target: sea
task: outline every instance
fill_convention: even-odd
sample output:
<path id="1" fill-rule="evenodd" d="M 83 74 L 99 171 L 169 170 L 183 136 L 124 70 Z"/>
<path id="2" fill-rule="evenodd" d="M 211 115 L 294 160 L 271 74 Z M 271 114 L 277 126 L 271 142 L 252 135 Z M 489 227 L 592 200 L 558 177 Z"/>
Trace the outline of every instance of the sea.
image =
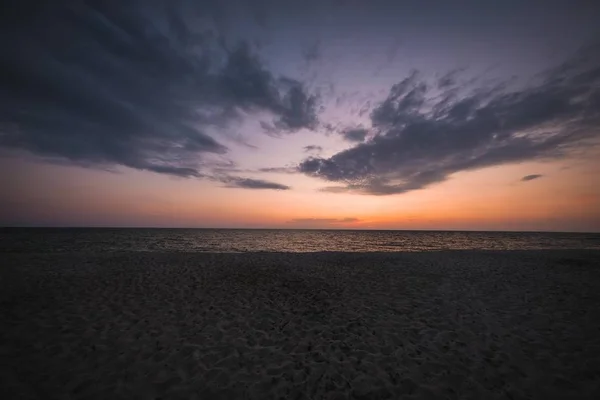
<path id="1" fill-rule="evenodd" d="M 531 250 L 554 249 L 600 249 L 600 233 L 505 232 L 439 231 L 318 230 L 221 229 L 102 228 L 1 228 L 0 233 L 0 253 L 50 253 L 134 251 L 141 252 L 223 252 L 232 253 L 255 252 L 319 252 L 328 251 L 351 252 L 402 252 L 453 250 Z"/>

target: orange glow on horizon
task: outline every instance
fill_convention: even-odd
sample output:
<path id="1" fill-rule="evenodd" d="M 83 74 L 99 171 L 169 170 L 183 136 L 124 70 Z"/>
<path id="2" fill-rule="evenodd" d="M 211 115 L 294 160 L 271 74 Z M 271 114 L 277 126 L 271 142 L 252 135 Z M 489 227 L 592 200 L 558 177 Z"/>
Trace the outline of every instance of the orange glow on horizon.
<path id="1" fill-rule="evenodd" d="M 216 186 L 207 181 L 178 179 L 137 171 L 127 170 L 118 174 L 101 171 L 52 165 L 44 167 L 37 187 L 19 185 L 28 176 L 17 176 L 7 184 L 13 197 L 7 198 L 15 215 L 25 221 L 37 221 L 43 225 L 188 227 L 362 229 L 495 230 L 600 230 L 600 166 L 590 163 L 567 168 L 559 164 L 530 164 L 490 168 L 457 174 L 444 182 L 400 195 L 378 196 L 343 193 L 336 194 L 319 192 L 324 183 L 304 176 L 284 176 L 295 189 L 286 191 L 232 189 Z M 521 182 L 519 178 L 532 172 L 539 173 L 544 177 L 528 182 Z M 68 173 L 71 179 L 62 179 Z"/>

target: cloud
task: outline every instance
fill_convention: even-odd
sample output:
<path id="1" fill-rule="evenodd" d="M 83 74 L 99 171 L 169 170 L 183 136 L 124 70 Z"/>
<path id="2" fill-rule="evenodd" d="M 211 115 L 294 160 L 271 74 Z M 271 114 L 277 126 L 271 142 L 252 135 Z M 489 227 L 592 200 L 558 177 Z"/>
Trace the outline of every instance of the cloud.
<path id="1" fill-rule="evenodd" d="M 297 168 L 293 167 L 267 167 L 265 168 L 261 168 L 256 171 L 256 172 L 269 173 L 278 173 L 293 174 L 298 173 L 298 172 Z"/>
<path id="2" fill-rule="evenodd" d="M 521 182 L 522 180 L 524 182 L 534 180 L 543 177 L 543 175 L 539 174 L 530 174 L 532 175 L 527 175 L 521 178 Z"/>
<path id="3" fill-rule="evenodd" d="M 314 152 L 319 153 L 323 151 L 323 149 L 321 146 L 315 145 L 308 145 L 303 148 L 305 152 Z"/>
<path id="4" fill-rule="evenodd" d="M 417 71 L 391 88 L 387 97 L 373 109 L 370 117 L 372 126 L 369 131 L 370 139 L 327 158 L 309 157 L 299 164 L 298 170 L 307 175 L 344 185 L 327 187 L 321 190 L 332 192 L 346 191 L 379 195 L 398 194 L 420 189 L 442 182 L 457 172 L 511 163 L 561 158 L 597 140 L 600 135 L 600 54 L 598 46 L 587 48 L 562 65 L 540 76 L 537 83 L 511 90 L 507 84 L 476 88 L 465 93 L 466 89 L 457 85 L 454 73 L 431 85 Z"/>
<path id="5" fill-rule="evenodd" d="M 340 218 L 342 219 L 336 218 L 298 218 L 288 221 L 288 223 L 314 224 L 339 224 L 355 222 L 361 221 L 357 218 L 349 217 L 347 218 Z"/>
<path id="6" fill-rule="evenodd" d="M 291 190 L 291 187 L 281 184 L 264 180 L 247 178 L 228 176 L 220 176 L 211 178 L 212 179 L 225 184 L 229 188 L 257 189 Z"/>
<path id="7" fill-rule="evenodd" d="M 368 134 L 368 130 L 360 128 L 355 128 L 357 129 L 350 129 L 343 132 L 343 136 L 345 140 L 352 142 L 363 142 Z"/>
<path id="8" fill-rule="evenodd" d="M 217 180 L 224 176 L 229 176 L 230 174 L 259 173 L 267 173 L 290 174 L 297 174 L 298 172 L 297 167 L 267 167 L 255 169 L 249 168 L 239 168 L 236 163 L 232 162 L 226 163 L 210 162 L 212 163 L 206 163 L 202 166 L 209 171 L 206 175 L 209 178 L 214 178 Z"/>
<path id="9" fill-rule="evenodd" d="M 227 8 L 217 1 L 129 2 L 48 2 L 25 0 L 3 14 L 1 28 L 4 55 L 0 61 L 3 73 L 0 77 L 0 147 L 22 150 L 47 158 L 59 159 L 76 164 L 104 168 L 116 165 L 183 177 L 203 177 L 202 161 L 207 154 L 223 154 L 228 151 L 215 132 L 249 113 L 267 113 L 273 117 L 272 126 L 280 132 L 291 132 L 304 128 L 314 128 L 317 123 L 317 97 L 307 93 L 302 82 L 285 77 L 277 77 L 264 66 L 247 43 L 228 44 L 220 30 L 227 25 Z"/>

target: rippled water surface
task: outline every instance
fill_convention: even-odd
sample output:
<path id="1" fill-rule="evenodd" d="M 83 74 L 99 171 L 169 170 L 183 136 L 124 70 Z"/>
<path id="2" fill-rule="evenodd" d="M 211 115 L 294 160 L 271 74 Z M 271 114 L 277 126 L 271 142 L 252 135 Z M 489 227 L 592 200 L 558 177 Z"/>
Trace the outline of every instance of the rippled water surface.
<path id="1" fill-rule="evenodd" d="M 539 249 L 600 249 L 600 234 L 590 233 L 486 232 L 410 231 L 274 230 L 192 229 L 78 229 L 13 228 L 0 230 L 0 252 L 70 252 L 139 251 L 224 252 L 249 252 L 256 251 L 289 252 L 341 251 L 354 252 L 381 251 L 430 251 L 452 249 L 508 250 Z"/>

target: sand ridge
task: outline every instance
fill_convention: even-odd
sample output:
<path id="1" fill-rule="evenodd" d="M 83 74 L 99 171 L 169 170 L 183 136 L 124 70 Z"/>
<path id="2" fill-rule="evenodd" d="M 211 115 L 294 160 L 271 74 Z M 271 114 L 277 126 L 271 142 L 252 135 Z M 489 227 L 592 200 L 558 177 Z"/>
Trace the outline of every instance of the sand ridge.
<path id="1" fill-rule="evenodd" d="M 0 385 L 10 398 L 235 399 L 429 399 L 442 398 L 505 399 L 595 398 L 600 392 L 600 251 L 529 251 L 495 252 L 456 251 L 421 253 L 268 253 L 204 254 L 133 252 L 98 254 L 0 254 L 0 353 L 2 373 Z"/>

